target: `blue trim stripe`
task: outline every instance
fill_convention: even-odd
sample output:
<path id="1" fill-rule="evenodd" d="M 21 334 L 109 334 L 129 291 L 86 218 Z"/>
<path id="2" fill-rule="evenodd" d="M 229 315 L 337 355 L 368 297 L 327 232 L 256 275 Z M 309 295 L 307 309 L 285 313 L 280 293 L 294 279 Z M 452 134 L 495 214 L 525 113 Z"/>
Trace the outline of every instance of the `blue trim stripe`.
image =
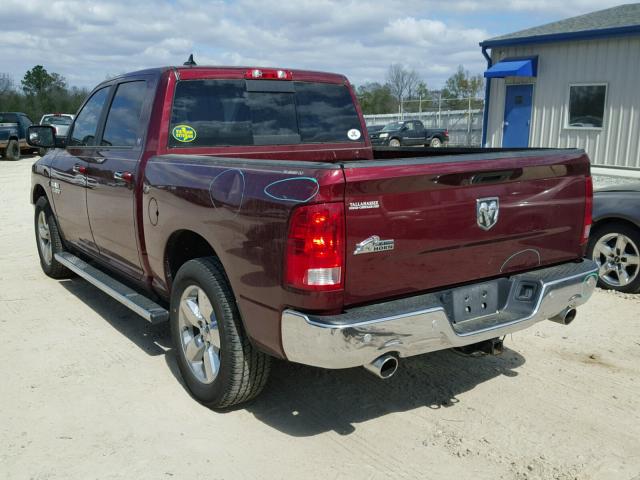
<path id="1" fill-rule="evenodd" d="M 489 48 L 501 46 L 530 44 L 556 42 L 572 40 L 579 40 L 596 39 L 604 37 L 615 36 L 640 35 L 640 24 L 630 26 L 572 32 L 567 32 L 554 34 L 538 35 L 524 37 L 493 40 L 486 40 L 478 44 L 484 48 Z"/>

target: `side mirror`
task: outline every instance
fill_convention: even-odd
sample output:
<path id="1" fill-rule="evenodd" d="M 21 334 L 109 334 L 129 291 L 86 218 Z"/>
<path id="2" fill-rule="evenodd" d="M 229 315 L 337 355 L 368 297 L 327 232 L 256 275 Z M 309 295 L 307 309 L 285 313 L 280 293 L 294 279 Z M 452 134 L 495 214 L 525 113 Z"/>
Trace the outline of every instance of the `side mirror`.
<path id="1" fill-rule="evenodd" d="M 56 142 L 55 131 L 54 127 L 47 125 L 33 125 L 28 127 L 27 134 L 27 142 L 31 147 L 46 148 L 56 148 Z"/>

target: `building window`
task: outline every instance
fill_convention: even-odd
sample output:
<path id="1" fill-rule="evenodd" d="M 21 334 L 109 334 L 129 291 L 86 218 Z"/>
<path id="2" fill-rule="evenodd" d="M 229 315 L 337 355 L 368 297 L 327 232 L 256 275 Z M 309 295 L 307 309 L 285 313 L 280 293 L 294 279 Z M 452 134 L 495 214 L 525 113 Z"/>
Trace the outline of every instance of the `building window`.
<path id="1" fill-rule="evenodd" d="M 568 128 L 594 128 L 598 129 L 602 128 L 603 123 L 607 86 L 604 84 L 583 84 L 579 85 L 570 85 L 569 92 Z"/>

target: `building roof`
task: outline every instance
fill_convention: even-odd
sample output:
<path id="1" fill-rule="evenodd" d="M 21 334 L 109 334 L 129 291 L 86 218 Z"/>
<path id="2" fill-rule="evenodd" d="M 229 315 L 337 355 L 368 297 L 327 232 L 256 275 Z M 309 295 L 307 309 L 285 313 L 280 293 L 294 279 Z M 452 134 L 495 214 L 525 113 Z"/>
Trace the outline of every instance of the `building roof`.
<path id="1" fill-rule="evenodd" d="M 640 34 L 640 3 L 622 5 L 586 14 L 496 37 L 483 41 L 480 45 L 484 47 L 492 47 L 496 46 L 570 40 L 586 39 L 620 35 Z"/>

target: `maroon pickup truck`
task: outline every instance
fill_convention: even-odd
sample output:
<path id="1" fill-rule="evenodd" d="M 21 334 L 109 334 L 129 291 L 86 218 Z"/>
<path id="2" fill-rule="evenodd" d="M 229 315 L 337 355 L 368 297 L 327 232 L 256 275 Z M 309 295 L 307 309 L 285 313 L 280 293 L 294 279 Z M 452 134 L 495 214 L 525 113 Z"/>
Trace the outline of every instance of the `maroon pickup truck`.
<path id="1" fill-rule="evenodd" d="M 249 400 L 260 392 L 267 379 L 271 357 L 332 369 L 363 366 L 383 379 L 393 375 L 401 358 L 448 348 L 493 352 L 501 349 L 501 337 L 548 318 L 567 325 L 595 288 L 597 267 L 583 257 L 591 222 L 592 185 L 588 158 L 582 150 L 505 149 L 373 149 L 351 85 L 342 75 L 303 71 L 189 66 L 144 70 L 100 83 L 80 108 L 64 144 L 34 163 L 31 199 L 35 206 L 35 232 L 43 271 L 54 279 L 78 274 L 151 322 L 169 321 L 180 371 L 194 398 L 218 409 Z M 51 126 L 33 126 L 28 140 L 33 147 L 54 148 L 56 140 Z"/>

